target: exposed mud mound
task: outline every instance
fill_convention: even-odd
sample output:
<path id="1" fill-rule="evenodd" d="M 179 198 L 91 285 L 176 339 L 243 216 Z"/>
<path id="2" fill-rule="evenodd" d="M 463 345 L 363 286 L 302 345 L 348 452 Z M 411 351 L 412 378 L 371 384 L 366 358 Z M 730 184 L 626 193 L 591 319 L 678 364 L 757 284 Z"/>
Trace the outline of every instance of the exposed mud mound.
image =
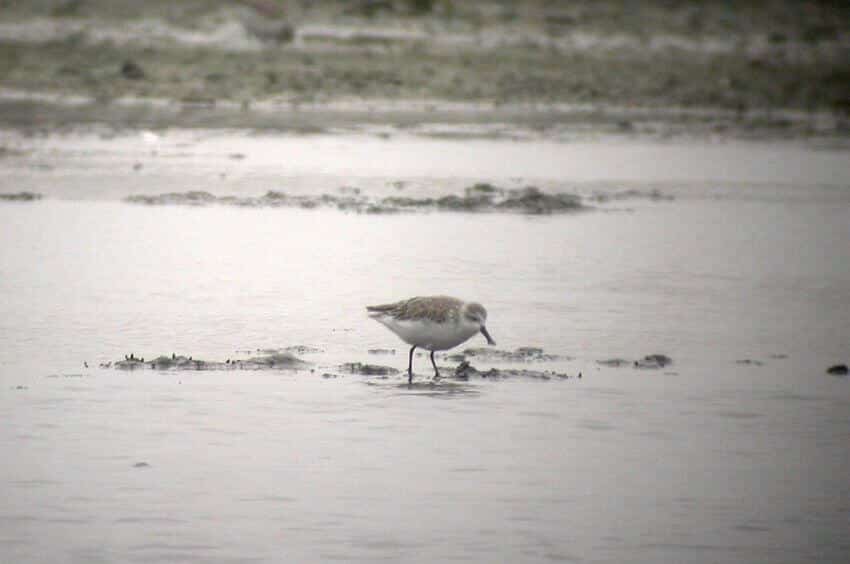
<path id="1" fill-rule="evenodd" d="M 32 201 L 39 200 L 43 197 L 41 194 L 29 192 L 20 192 L 16 193 L 0 193 L 0 201 Z"/>
<path id="2" fill-rule="evenodd" d="M 246 365 L 251 368 L 278 368 L 295 369 L 307 367 L 308 363 L 296 357 L 292 353 L 283 352 L 252 358 L 245 361 L 236 361 L 241 365 Z"/>
<path id="3" fill-rule="evenodd" d="M 468 361 L 464 360 L 456 368 L 453 375 L 451 377 L 462 380 L 467 380 L 471 378 L 496 379 L 521 378 L 535 380 L 570 379 L 573 378 L 581 379 L 583 374 L 579 373 L 575 376 L 553 371 L 542 371 L 522 369 L 506 369 L 492 368 L 486 371 L 481 371 L 472 366 Z"/>
<path id="4" fill-rule="evenodd" d="M 492 212 L 496 211 L 529 214 L 546 214 L 576 211 L 584 208 L 578 195 L 567 193 L 545 193 L 535 187 L 531 186 L 520 189 L 500 189 L 488 184 L 477 184 L 466 189 L 463 195 L 450 195 L 437 198 L 420 198 L 388 197 L 380 201 L 379 207 L 388 211 L 427 210 L 477 212 Z"/>
<path id="5" fill-rule="evenodd" d="M 531 214 L 541 214 L 560 213 L 577 210 L 582 207 L 579 197 L 571 194 L 563 193 L 547 194 L 534 187 L 528 187 L 521 190 L 509 191 L 507 196 L 504 200 L 497 204 L 497 208 Z"/>
<path id="6" fill-rule="evenodd" d="M 604 366 L 615 367 L 630 366 L 635 362 L 633 361 L 621 358 L 610 358 L 612 359 L 598 360 L 597 359 L 597 363 Z"/>
<path id="7" fill-rule="evenodd" d="M 124 200 L 130 203 L 137 203 L 151 205 L 207 205 L 219 202 L 221 199 L 208 192 L 202 191 L 189 191 L 178 193 L 166 193 L 154 196 L 142 195 L 135 195 L 129 196 Z"/>
<path id="8" fill-rule="evenodd" d="M 477 347 L 475 348 L 468 348 L 459 353 L 453 354 L 446 357 L 450 360 L 460 361 L 467 360 L 467 357 L 480 359 L 488 361 L 517 362 L 534 362 L 564 360 L 569 358 L 567 357 L 546 353 L 541 348 L 531 347 L 519 347 L 513 351 L 509 351 L 484 347 Z"/>
<path id="9" fill-rule="evenodd" d="M 400 372 L 398 369 L 392 367 L 372 364 L 366 364 L 358 362 L 354 362 L 350 363 L 346 363 L 340 366 L 339 370 L 344 373 L 368 376 L 381 376 L 394 375 Z"/>
<path id="10" fill-rule="evenodd" d="M 177 205 L 200 206 L 216 204 L 244 207 L 281 207 L 306 209 L 329 208 L 360 213 L 382 213 L 448 211 L 485 213 L 490 212 L 500 212 L 538 215 L 573 212 L 585 209 L 579 196 L 568 193 L 546 193 L 533 186 L 520 189 L 499 189 L 487 184 L 477 184 L 466 189 L 463 195 L 448 195 L 436 198 L 390 197 L 374 198 L 355 192 L 343 194 L 295 195 L 277 191 L 270 191 L 259 197 L 216 196 L 206 191 L 193 191 L 155 195 L 135 195 L 127 197 L 125 201 L 130 203 L 152 205 Z"/>
<path id="11" fill-rule="evenodd" d="M 658 369 L 663 368 L 672 363 L 672 359 L 664 354 L 651 354 L 635 362 L 635 367 L 642 369 Z"/>
<path id="12" fill-rule="evenodd" d="M 257 352 L 263 355 L 268 355 L 282 353 L 287 353 L 295 355 L 314 354 L 324 352 L 323 349 L 306 345 L 293 345 L 278 349 L 257 349 Z"/>
<path id="13" fill-rule="evenodd" d="M 763 366 L 764 362 L 755 359 L 751 359 L 747 358 L 748 359 L 739 359 L 735 361 L 735 364 L 745 366 Z"/>
<path id="14" fill-rule="evenodd" d="M 307 367 L 308 363 L 287 352 L 278 352 L 276 353 L 244 359 L 228 359 L 224 362 L 218 361 L 211 361 L 178 355 L 167 356 L 163 355 L 147 361 L 143 357 L 137 358 L 132 355 L 116 362 L 100 364 L 104 368 L 114 368 L 124 370 L 194 370 L 198 371 L 213 370 L 256 370 L 279 369 L 302 369 Z"/>
<path id="15" fill-rule="evenodd" d="M 604 203 L 612 201 L 631 200 L 670 201 L 676 199 L 672 196 L 664 193 L 657 189 L 653 189 L 646 191 L 631 189 L 609 192 L 596 192 L 587 198 L 590 201 L 598 203 Z"/>
<path id="16" fill-rule="evenodd" d="M 638 360 L 628 360 L 620 358 L 614 358 L 603 360 L 597 360 L 597 364 L 612 367 L 619 367 L 630 366 L 639 369 L 661 369 L 671 364 L 673 359 L 663 354 L 650 354 Z"/>
<path id="17" fill-rule="evenodd" d="M 375 349 L 369 349 L 367 352 L 372 355 L 396 355 L 396 349 L 391 349 L 377 348 Z"/>

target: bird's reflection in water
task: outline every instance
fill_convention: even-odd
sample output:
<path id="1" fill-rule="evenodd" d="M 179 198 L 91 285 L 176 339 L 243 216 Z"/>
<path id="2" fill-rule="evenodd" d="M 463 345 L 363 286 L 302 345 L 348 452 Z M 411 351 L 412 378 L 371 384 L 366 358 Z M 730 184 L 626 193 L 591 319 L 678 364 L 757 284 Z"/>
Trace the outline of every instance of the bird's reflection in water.
<path id="1" fill-rule="evenodd" d="M 451 381 L 443 379 L 409 383 L 403 382 L 377 381 L 369 381 L 364 384 L 386 391 L 389 394 L 399 396 L 417 396 L 450 399 L 466 398 L 479 396 L 481 392 L 478 386 L 462 382 Z"/>

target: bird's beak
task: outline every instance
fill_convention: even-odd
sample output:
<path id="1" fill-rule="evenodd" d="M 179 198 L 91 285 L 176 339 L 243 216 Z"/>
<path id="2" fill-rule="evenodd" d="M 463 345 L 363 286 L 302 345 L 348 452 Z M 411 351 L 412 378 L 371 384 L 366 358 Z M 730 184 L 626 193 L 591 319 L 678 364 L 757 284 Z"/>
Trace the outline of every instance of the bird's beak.
<path id="1" fill-rule="evenodd" d="M 489 345 L 496 345 L 496 343 L 492 338 L 488 332 L 485 326 L 481 325 L 480 331 L 485 337 L 486 338 Z"/>

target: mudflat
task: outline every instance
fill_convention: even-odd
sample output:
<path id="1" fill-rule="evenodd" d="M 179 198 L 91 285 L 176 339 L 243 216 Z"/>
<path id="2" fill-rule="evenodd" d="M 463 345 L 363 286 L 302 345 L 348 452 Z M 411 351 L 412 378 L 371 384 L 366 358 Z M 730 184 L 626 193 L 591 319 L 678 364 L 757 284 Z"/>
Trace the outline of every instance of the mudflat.
<path id="1" fill-rule="evenodd" d="M 333 123 L 454 121 L 460 108 L 474 121 L 521 121 L 543 129 L 558 123 L 590 124 L 617 131 L 657 127 L 659 122 L 673 122 L 698 131 L 728 131 L 780 135 L 846 130 L 850 78 L 850 41 L 846 34 L 847 9 L 838 3 L 763 2 L 746 8 L 719 1 L 699 4 L 651 2 L 636 7 L 624 2 L 518 3 L 402 2 L 229 2 L 202 0 L 179 2 L 44 1 L 8 5 L 0 15 L 0 122 L 20 125 L 102 121 L 131 126 L 171 125 L 242 126 L 309 130 L 324 129 Z M 268 34 L 268 26 L 288 29 L 291 33 Z"/>

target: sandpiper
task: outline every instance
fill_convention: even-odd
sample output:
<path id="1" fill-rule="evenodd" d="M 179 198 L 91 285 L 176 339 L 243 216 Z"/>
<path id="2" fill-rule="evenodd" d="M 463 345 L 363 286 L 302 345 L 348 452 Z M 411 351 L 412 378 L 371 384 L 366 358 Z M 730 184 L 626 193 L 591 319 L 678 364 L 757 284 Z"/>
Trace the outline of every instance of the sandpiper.
<path id="1" fill-rule="evenodd" d="M 409 353 L 408 382 L 412 383 L 412 364 L 414 351 L 418 346 L 431 351 L 430 356 L 435 372 L 435 379 L 440 376 L 434 357 L 434 351 L 451 349 L 467 340 L 480 331 L 491 346 L 496 344 L 486 329 L 487 312 L 481 304 L 473 302 L 465 302 L 456 298 L 445 296 L 433 296 L 431 297 L 416 297 L 394 303 L 366 307 L 371 317 L 386 326 L 404 341 L 412 346 Z"/>

